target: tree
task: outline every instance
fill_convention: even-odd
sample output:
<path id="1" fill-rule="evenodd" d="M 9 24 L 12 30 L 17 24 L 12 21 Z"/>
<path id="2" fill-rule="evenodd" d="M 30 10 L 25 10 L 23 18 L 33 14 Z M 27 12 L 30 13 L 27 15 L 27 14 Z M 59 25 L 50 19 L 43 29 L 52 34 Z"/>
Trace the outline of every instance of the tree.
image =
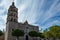
<path id="1" fill-rule="evenodd" d="M 48 29 L 50 30 L 45 30 L 44 33 L 43 33 L 46 38 L 60 38 L 60 26 L 56 25 L 52 26 Z"/>
<path id="2" fill-rule="evenodd" d="M 3 34 L 3 33 L 0 29 L 0 36 L 4 35 Z"/>
<path id="3" fill-rule="evenodd" d="M 43 35 L 44 34 L 39 32 L 38 35 L 38 37 L 43 38 L 45 38 L 45 36 Z"/>
<path id="4" fill-rule="evenodd" d="M 46 31 L 42 34 L 46 37 L 44 38 L 50 38 L 54 36 L 49 32 L 51 31 Z"/>
<path id="5" fill-rule="evenodd" d="M 33 40 L 35 40 L 34 37 L 38 37 L 38 32 L 34 31 L 30 31 L 29 34 L 29 36 L 33 37 Z"/>
<path id="6" fill-rule="evenodd" d="M 38 37 L 38 33 L 35 31 L 31 31 L 30 33 L 29 31 L 29 35 L 32 37 Z"/>
<path id="7" fill-rule="evenodd" d="M 56 37 L 60 38 L 60 26 L 56 25 L 55 26 L 51 26 L 50 29 L 50 33 L 54 36 L 52 37 L 58 38 Z"/>
<path id="8" fill-rule="evenodd" d="M 16 36 L 16 40 L 18 40 L 20 36 L 24 36 L 24 31 L 17 29 L 16 29 L 12 31 L 12 36 Z"/>

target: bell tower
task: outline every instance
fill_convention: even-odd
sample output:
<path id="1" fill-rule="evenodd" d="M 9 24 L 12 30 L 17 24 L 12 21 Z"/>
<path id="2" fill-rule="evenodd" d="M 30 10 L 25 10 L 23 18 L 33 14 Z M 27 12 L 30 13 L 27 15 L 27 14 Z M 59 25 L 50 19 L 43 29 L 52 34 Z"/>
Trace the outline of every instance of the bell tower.
<path id="1" fill-rule="evenodd" d="M 5 36 L 5 40 L 14 40 L 16 39 L 12 37 L 11 32 L 12 34 L 12 29 L 14 29 L 18 28 L 18 7 L 17 9 L 14 3 L 14 2 L 11 3 L 13 4 L 9 7 L 7 16 L 6 29 Z"/>
<path id="2" fill-rule="evenodd" d="M 18 10 L 15 6 L 14 2 L 11 3 L 13 4 L 9 7 L 8 11 L 7 22 L 18 22 Z"/>

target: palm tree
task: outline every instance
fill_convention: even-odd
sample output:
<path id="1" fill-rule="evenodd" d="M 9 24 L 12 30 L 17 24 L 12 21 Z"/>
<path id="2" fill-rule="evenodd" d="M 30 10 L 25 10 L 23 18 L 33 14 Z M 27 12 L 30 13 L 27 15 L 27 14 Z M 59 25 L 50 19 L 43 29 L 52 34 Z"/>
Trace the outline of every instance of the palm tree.
<path id="1" fill-rule="evenodd" d="M 24 31 L 17 29 L 13 30 L 12 31 L 12 36 L 15 36 L 16 38 L 16 40 L 18 40 L 20 36 L 24 36 Z"/>

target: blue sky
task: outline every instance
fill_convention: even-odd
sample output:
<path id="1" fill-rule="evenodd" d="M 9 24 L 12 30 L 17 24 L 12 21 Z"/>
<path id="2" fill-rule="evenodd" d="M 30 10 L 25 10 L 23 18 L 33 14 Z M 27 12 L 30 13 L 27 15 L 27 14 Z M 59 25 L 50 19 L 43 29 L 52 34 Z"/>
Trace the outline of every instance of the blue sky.
<path id="1" fill-rule="evenodd" d="M 53 25 L 60 25 L 60 0 L 14 0 L 15 4 L 15 5 L 18 9 L 18 15 L 19 13 L 18 17 L 18 21 L 23 23 L 27 20 L 29 24 L 30 24 L 34 25 L 39 26 L 40 30 L 42 27 L 42 30 L 46 30 L 44 29 L 48 28 Z M 0 29 L 2 30 L 6 28 L 6 22 L 7 20 L 6 21 L 8 9 L 11 4 L 12 4 L 12 0 L 0 0 Z"/>

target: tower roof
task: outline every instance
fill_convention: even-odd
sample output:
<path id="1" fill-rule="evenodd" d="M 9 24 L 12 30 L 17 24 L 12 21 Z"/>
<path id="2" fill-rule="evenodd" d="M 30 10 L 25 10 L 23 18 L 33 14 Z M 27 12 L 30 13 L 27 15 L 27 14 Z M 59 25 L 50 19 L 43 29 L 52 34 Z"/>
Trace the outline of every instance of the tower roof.
<path id="1" fill-rule="evenodd" d="M 28 23 L 26 19 L 25 23 Z"/>
<path id="2" fill-rule="evenodd" d="M 15 3 L 13 1 L 12 4 L 10 5 L 9 10 L 15 10 L 16 11 L 18 10 L 18 8 L 16 8 Z M 17 10 L 16 9 L 17 9 Z"/>
<path id="3" fill-rule="evenodd" d="M 28 24 L 28 23 L 27 19 L 24 23 L 24 24 Z"/>
<path id="4" fill-rule="evenodd" d="M 16 8 L 14 1 L 13 1 L 11 6 L 9 7 L 12 8 Z"/>
<path id="5" fill-rule="evenodd" d="M 14 5 L 14 0 L 12 0 L 12 5 Z"/>
<path id="6" fill-rule="evenodd" d="M 15 3 L 13 1 L 11 7 L 15 7 Z"/>
<path id="7" fill-rule="evenodd" d="M 14 0 L 12 0 L 12 6 L 16 6 L 14 4 Z"/>

